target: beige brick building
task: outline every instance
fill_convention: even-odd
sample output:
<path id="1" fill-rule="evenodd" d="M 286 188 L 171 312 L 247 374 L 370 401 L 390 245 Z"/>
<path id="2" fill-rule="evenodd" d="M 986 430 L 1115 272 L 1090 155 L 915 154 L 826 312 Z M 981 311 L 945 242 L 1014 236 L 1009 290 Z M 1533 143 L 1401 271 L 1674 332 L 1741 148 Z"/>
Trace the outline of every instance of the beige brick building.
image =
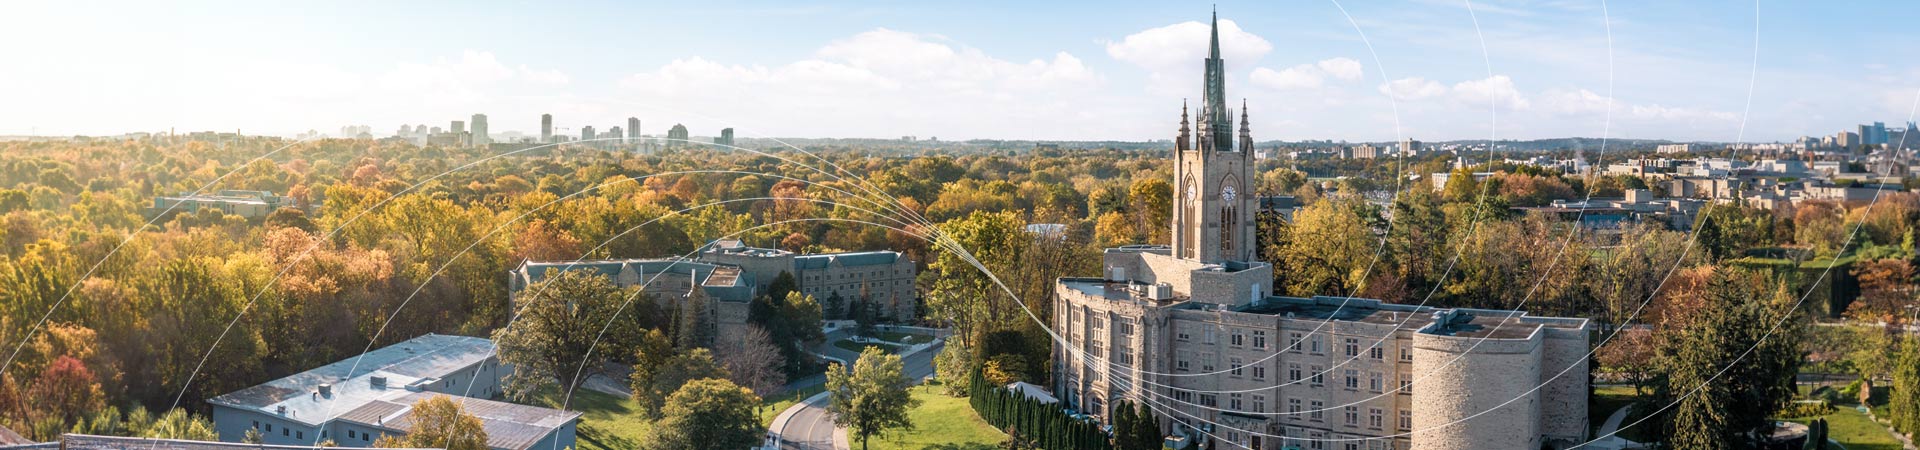
<path id="1" fill-rule="evenodd" d="M 1133 246 L 1106 250 L 1103 277 L 1059 279 L 1050 321 L 1066 342 L 1055 347 L 1055 391 L 1068 406 L 1103 418 L 1119 399 L 1153 407 L 1166 432 L 1219 440 L 1218 448 L 1374 450 L 1383 449 L 1531 449 L 1581 442 L 1587 435 L 1587 359 L 1589 328 L 1585 319 L 1534 317 L 1519 311 L 1441 309 L 1354 298 L 1271 296 L 1273 266 L 1253 260 L 1255 198 L 1249 192 L 1252 141 L 1243 107 L 1237 146 L 1219 134 L 1233 131 L 1222 101 L 1224 78 L 1216 35 L 1207 70 L 1199 136 L 1190 136 L 1184 112 L 1176 147 L 1173 246 Z"/>

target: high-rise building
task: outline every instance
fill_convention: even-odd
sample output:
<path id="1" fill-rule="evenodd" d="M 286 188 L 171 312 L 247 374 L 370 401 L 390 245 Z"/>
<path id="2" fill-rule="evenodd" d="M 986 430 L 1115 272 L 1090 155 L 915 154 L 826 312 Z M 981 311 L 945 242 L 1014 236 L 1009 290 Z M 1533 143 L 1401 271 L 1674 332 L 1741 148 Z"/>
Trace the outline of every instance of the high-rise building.
<path id="1" fill-rule="evenodd" d="M 1871 128 L 1873 133 L 1872 136 L 1867 143 L 1879 145 L 1888 143 L 1888 137 L 1889 139 L 1887 128 L 1883 122 L 1875 121 Z"/>
<path id="2" fill-rule="evenodd" d="M 594 139 L 597 137 L 595 133 L 595 128 L 591 125 L 582 127 L 581 136 L 581 140 L 585 141 Z"/>
<path id="3" fill-rule="evenodd" d="M 553 142 L 553 135 L 552 120 L 553 118 L 551 114 L 542 114 L 541 119 L 541 143 L 549 143 Z"/>
<path id="4" fill-rule="evenodd" d="M 1402 139 L 1399 146 L 1399 151 L 1401 155 L 1410 156 L 1416 156 L 1422 149 L 1422 144 L 1420 141 L 1411 139 Z"/>
<path id="5" fill-rule="evenodd" d="M 641 125 L 640 120 L 636 117 L 629 117 L 627 120 L 626 134 L 628 143 L 636 143 L 640 142 L 641 134 Z"/>
<path id="6" fill-rule="evenodd" d="M 715 138 L 715 143 L 725 147 L 730 147 L 734 146 L 734 132 L 733 128 L 724 128 L 721 132 L 720 136 Z"/>
<path id="7" fill-rule="evenodd" d="M 683 124 L 676 124 L 668 130 L 666 146 L 670 148 L 675 148 L 684 146 L 688 144 L 689 134 L 688 130 Z"/>
<path id="8" fill-rule="evenodd" d="M 1588 435 L 1588 320 L 1536 316 L 1517 311 L 1436 308 L 1345 297 L 1296 298 L 1271 295 L 1273 267 L 1256 259 L 1252 216 L 1260 202 L 1246 191 L 1255 178 L 1245 102 L 1236 139 L 1217 139 L 1231 127 L 1223 120 L 1224 72 L 1216 37 L 1208 59 L 1199 145 L 1191 145 L 1184 107 L 1174 163 L 1173 246 L 1130 246 L 1105 250 L 1102 277 L 1057 279 L 1050 321 L 1063 339 L 1054 349 L 1053 384 L 1063 406 L 1100 418 L 1112 418 L 1108 408 L 1120 400 L 1149 407 L 1161 429 L 1226 442 L 1222 447 L 1267 450 L 1311 448 L 1520 449 L 1561 447 L 1582 441 Z"/>
<path id="9" fill-rule="evenodd" d="M 474 114 L 471 118 L 472 137 L 471 139 L 472 145 L 484 147 L 492 143 L 488 131 L 487 116 L 483 114 Z"/>
<path id="10" fill-rule="evenodd" d="M 451 123 L 451 132 L 456 133 L 464 133 L 466 130 L 466 121 L 454 120 Z"/>

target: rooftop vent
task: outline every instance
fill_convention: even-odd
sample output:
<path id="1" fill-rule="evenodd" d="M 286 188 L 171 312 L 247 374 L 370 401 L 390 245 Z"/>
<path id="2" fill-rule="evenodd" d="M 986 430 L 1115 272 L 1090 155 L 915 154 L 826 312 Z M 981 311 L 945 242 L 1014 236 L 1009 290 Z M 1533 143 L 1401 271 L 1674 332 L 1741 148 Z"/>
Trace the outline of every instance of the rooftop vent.
<path id="1" fill-rule="evenodd" d="M 332 384 L 319 384 L 316 391 L 318 395 L 326 397 L 331 397 L 332 393 Z"/>
<path id="2" fill-rule="evenodd" d="M 277 414 L 285 415 L 287 411 L 287 407 L 284 405 L 279 405 L 276 409 Z"/>
<path id="3" fill-rule="evenodd" d="M 387 381 L 386 377 L 382 376 L 371 376 L 370 379 L 370 386 L 376 389 L 384 389 L 387 385 Z"/>

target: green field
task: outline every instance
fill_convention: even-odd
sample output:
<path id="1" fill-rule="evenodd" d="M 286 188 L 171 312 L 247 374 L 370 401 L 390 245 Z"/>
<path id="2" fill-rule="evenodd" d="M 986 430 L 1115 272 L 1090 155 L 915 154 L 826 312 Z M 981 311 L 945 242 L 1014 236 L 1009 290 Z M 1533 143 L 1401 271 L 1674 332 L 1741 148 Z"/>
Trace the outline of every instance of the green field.
<path id="1" fill-rule="evenodd" d="M 887 341 L 911 345 L 916 344 L 923 343 L 931 341 L 931 337 L 927 335 L 896 332 L 876 332 L 871 337 Z"/>
<path id="2" fill-rule="evenodd" d="M 1902 448 L 1901 444 L 1888 433 L 1887 428 L 1873 421 L 1850 405 L 1841 407 L 1833 414 L 1821 417 L 1829 422 L 1829 435 L 1832 440 L 1840 443 L 1850 450 L 1898 450 Z M 1814 418 L 1789 420 L 1798 423 L 1806 423 Z"/>
<path id="3" fill-rule="evenodd" d="M 911 409 L 908 414 L 916 428 L 910 431 L 889 433 L 875 438 L 869 443 L 872 450 L 911 450 L 934 449 L 950 450 L 997 449 L 1006 438 L 1005 434 L 984 422 L 973 410 L 966 398 L 949 397 L 938 392 L 938 386 L 923 385 L 912 388 L 912 396 L 921 402 L 920 406 Z M 857 448 L 860 444 L 856 442 L 852 444 Z"/>
<path id="4" fill-rule="evenodd" d="M 763 399 L 759 416 L 763 426 L 770 426 L 781 412 L 795 404 L 813 395 L 824 391 L 824 385 L 815 385 L 807 388 L 770 396 Z"/>
<path id="5" fill-rule="evenodd" d="M 566 408 L 583 413 L 578 427 L 576 448 L 580 450 L 624 450 L 638 448 L 645 440 L 652 424 L 642 415 L 637 404 L 630 399 L 586 389 L 578 389 Z M 532 404 L 560 409 L 562 397 L 557 390 L 550 388 L 539 395 Z"/>

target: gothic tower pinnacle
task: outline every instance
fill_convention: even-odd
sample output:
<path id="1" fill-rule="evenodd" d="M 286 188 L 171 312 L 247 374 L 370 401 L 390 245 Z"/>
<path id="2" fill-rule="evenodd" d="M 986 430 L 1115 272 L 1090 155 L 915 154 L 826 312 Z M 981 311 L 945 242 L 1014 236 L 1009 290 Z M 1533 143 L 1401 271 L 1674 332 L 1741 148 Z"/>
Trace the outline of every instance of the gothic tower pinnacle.
<path id="1" fill-rule="evenodd" d="M 1231 115 L 1224 101 L 1225 82 L 1224 64 L 1220 52 L 1217 12 L 1212 16 L 1209 55 L 1205 62 L 1204 95 L 1200 121 L 1204 131 L 1203 142 L 1199 146 L 1202 150 L 1213 151 L 1233 151 L 1233 137 Z"/>

